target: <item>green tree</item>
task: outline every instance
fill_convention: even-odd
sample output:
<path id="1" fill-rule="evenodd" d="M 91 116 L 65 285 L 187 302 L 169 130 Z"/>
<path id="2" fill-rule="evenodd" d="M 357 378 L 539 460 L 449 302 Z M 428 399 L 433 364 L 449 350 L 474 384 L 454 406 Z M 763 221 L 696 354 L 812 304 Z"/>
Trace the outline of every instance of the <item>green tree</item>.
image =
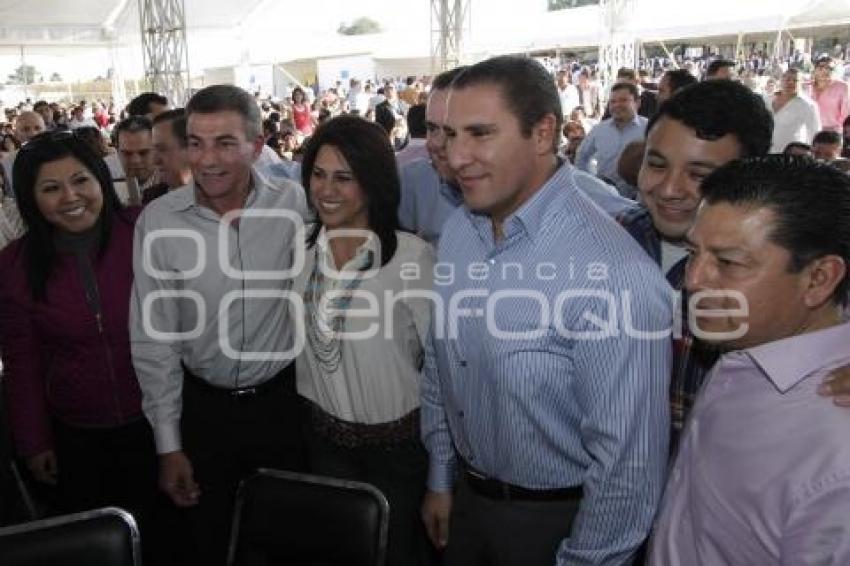
<path id="1" fill-rule="evenodd" d="M 382 32 L 382 29 L 379 23 L 367 17 L 359 17 L 350 24 L 341 23 L 337 31 L 337 33 L 344 35 L 362 35 Z"/>
<path id="2" fill-rule="evenodd" d="M 8 82 L 13 83 L 22 83 L 29 84 L 35 82 L 37 76 L 40 75 L 34 66 L 28 65 L 21 65 L 16 68 L 13 74 L 8 75 Z"/>
<path id="3" fill-rule="evenodd" d="M 599 4 L 599 0 L 548 0 L 548 11 L 555 11 L 570 8 L 574 8 L 589 5 Z"/>

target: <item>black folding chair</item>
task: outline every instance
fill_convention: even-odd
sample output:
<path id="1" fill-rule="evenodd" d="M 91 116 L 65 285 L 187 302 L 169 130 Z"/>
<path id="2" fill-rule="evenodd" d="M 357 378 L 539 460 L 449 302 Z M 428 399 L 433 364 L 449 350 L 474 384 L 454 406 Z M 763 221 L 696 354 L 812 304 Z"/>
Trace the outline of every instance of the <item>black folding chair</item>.
<path id="1" fill-rule="evenodd" d="M 45 519 L 0 529 L 0 563 L 4 566 L 139 566 L 141 562 L 140 537 L 136 522 L 130 513 L 114 506 L 100 509 Z"/>
<path id="2" fill-rule="evenodd" d="M 243 481 L 237 494 L 228 560 L 229 566 L 303 566 L 383 566 L 386 552 L 389 505 L 384 495 L 377 488 L 368 484 L 299 473 L 262 469 L 253 476 Z"/>

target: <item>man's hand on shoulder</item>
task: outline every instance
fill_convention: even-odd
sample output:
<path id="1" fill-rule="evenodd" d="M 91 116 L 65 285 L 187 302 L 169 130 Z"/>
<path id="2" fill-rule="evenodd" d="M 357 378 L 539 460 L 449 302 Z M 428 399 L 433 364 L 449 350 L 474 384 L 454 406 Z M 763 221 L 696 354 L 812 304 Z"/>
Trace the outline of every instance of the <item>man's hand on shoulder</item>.
<path id="1" fill-rule="evenodd" d="M 850 408 L 850 365 L 837 369 L 831 372 L 818 389 L 818 393 L 823 396 L 832 397 L 834 403 L 839 406 Z"/>

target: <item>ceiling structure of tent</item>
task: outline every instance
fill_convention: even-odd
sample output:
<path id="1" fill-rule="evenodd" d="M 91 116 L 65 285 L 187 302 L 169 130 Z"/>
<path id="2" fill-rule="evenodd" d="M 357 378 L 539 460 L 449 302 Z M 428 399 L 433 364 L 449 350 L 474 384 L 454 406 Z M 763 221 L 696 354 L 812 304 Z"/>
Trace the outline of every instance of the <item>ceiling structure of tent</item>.
<path id="1" fill-rule="evenodd" d="M 21 45 L 46 48 L 67 47 L 106 47 L 117 41 L 122 43 L 137 42 L 140 34 L 138 0 L 0 0 L 0 47 L 17 47 Z M 707 11 L 704 17 L 695 15 L 690 2 L 667 2 L 656 0 L 638 0 L 636 4 L 651 3 L 653 9 L 637 10 L 638 14 L 651 15 L 646 22 L 638 21 L 633 31 L 641 36 L 641 28 L 667 36 L 676 35 L 676 26 L 689 33 L 745 32 L 750 29 L 733 29 L 739 27 L 762 31 L 766 26 L 810 27 L 822 25 L 850 23 L 850 0 L 754 0 L 743 3 L 737 1 L 729 3 L 729 10 L 718 8 L 718 2 L 693 4 Z M 212 0 L 184 0 L 187 26 L 190 31 L 225 30 L 249 24 L 255 16 L 263 14 L 267 8 L 277 8 L 288 3 L 278 0 L 242 0 L 237 2 Z M 566 15 L 572 10 L 551 13 L 546 19 L 567 22 L 572 19 Z M 584 40 L 594 34 L 583 25 L 578 31 Z M 570 36 L 570 27 L 561 27 L 561 34 Z M 578 9 L 592 12 L 596 5 Z M 477 18 L 473 15 L 473 27 L 477 27 Z M 743 9 L 748 15 L 738 18 Z M 481 14 L 473 5 L 473 14 Z M 430 0 L 407 0 L 426 3 Z M 286 29 L 282 21 L 281 31 Z"/>
<path id="2" fill-rule="evenodd" d="M 61 47 L 107 47 L 115 41 L 124 42 L 138 38 L 140 31 L 138 3 L 134 0 L 0 0 L 0 46 L 15 47 L 22 45 L 34 47 L 56 48 Z M 207 0 L 185 0 L 187 21 L 193 30 L 233 28 L 248 20 L 270 3 L 270 0 L 247 0 L 222 2 Z"/>
<path id="3" fill-rule="evenodd" d="M 404 29 L 387 29 L 387 33 L 365 36 L 342 36 L 334 32 L 341 8 L 356 4 L 342 0 L 317 0 L 310 8 L 317 18 L 295 20 L 289 16 L 298 3 L 287 0 L 184 0 L 189 64 L 195 77 L 213 68 L 343 56 L 368 52 L 376 58 L 429 58 L 433 52 L 434 21 L 428 24 L 429 6 L 441 0 L 394 0 L 394 7 L 403 4 L 405 15 L 392 15 L 392 27 L 407 25 Z M 0 56 L 12 57 L 20 66 L 42 56 L 62 60 L 63 77 L 82 70 L 93 75 L 134 79 L 145 74 L 141 64 L 145 50 L 140 20 L 140 4 L 162 5 L 182 0 L 0 0 Z M 662 42 L 676 39 L 720 37 L 740 42 L 746 35 L 752 42 L 783 28 L 809 36 L 831 27 L 850 24 L 850 0 L 714 0 L 709 4 L 692 0 L 634 0 L 634 16 L 622 22 L 628 35 L 644 42 Z M 515 0 L 461 0 L 471 8 L 469 34 L 465 34 L 462 48 L 467 61 L 500 53 L 524 53 L 573 48 L 595 49 L 606 44 L 610 31 L 604 28 L 601 4 L 547 13 L 544 0 L 527 3 L 527 9 L 517 12 Z M 390 12 L 391 0 L 384 5 L 376 0 L 362 3 L 364 14 L 380 19 Z M 447 4 L 459 5 L 459 0 L 448 0 Z M 71 59 L 75 53 L 85 60 Z"/>

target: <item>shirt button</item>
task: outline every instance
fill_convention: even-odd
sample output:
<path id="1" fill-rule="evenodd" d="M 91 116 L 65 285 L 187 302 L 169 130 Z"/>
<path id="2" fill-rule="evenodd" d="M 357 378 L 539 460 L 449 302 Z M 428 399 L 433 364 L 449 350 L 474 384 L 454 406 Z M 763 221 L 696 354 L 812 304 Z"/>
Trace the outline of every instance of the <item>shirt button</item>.
<path id="1" fill-rule="evenodd" d="M 467 461 L 471 462 L 475 460 L 475 456 L 470 454 L 467 458 Z"/>
<path id="2" fill-rule="evenodd" d="M 459 363 L 460 367 L 467 367 L 467 362 L 465 360 L 461 360 Z"/>
<path id="3" fill-rule="evenodd" d="M 459 411 L 458 413 L 458 417 L 460 418 L 464 418 L 465 414 L 464 411 Z"/>

